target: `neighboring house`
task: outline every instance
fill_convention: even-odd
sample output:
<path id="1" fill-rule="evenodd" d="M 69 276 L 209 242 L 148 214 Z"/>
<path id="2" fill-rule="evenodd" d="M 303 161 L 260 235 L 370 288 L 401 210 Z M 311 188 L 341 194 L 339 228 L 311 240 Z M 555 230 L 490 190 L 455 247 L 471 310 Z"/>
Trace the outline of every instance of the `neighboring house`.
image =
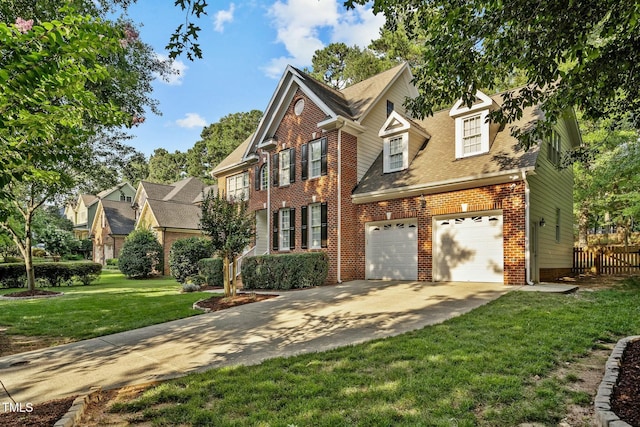
<path id="1" fill-rule="evenodd" d="M 203 195 L 209 191 L 217 191 L 216 186 L 207 186 L 200 179 L 190 177 L 172 184 L 160 184 L 142 181 L 139 185 L 134 198 L 133 206 L 135 214 L 135 228 L 146 228 L 153 231 L 163 247 L 164 263 L 162 274 L 169 275 L 169 251 L 174 242 L 179 239 L 202 235 L 199 225 L 201 209 L 200 205 Z"/>
<path id="2" fill-rule="evenodd" d="M 90 232 L 97 209 L 99 200 L 108 200 L 126 202 L 131 203 L 136 191 L 129 183 L 125 182 L 101 192 L 96 195 L 83 194 L 79 195 L 75 203 L 69 202 L 65 207 L 64 213 L 66 218 L 72 221 L 74 234 L 78 239 L 83 239 L 90 238 Z"/>
<path id="3" fill-rule="evenodd" d="M 568 110 L 549 139 L 524 152 L 510 133 L 510 126 L 503 127 L 485 122 L 488 112 L 499 107 L 502 98 L 477 92 L 477 101 L 470 109 L 460 102 L 425 119 L 413 120 L 403 106 L 407 97 L 417 96 L 409 66 L 403 64 L 338 92 L 291 66 L 286 69 L 255 133 L 213 170 L 219 186 L 228 196 L 248 195 L 249 203 L 256 216 L 255 254 L 327 251 L 330 261 L 328 283 L 357 279 L 389 279 L 435 281 L 484 281 L 518 285 L 565 275 L 572 267 L 572 170 L 557 168 L 562 153 L 582 142 L 575 116 Z M 541 112 L 531 107 L 515 125 L 525 125 L 541 118 Z"/>
<path id="4" fill-rule="evenodd" d="M 96 213 L 91 228 L 91 234 L 93 242 L 93 261 L 105 265 L 108 259 L 117 258 L 127 235 L 134 230 L 135 222 L 135 212 L 132 208 L 131 202 L 103 199 L 96 202 Z"/>

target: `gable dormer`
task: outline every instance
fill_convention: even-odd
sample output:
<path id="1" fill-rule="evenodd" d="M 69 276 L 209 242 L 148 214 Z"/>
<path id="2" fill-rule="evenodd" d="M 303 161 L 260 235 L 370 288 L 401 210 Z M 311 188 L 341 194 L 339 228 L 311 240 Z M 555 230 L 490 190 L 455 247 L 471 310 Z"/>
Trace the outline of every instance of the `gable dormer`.
<path id="1" fill-rule="evenodd" d="M 378 136 L 382 138 L 383 142 L 383 173 L 388 173 L 400 171 L 408 168 L 410 159 L 414 157 L 426 139 L 430 137 L 426 131 L 396 111 L 391 111 L 387 119 L 379 131 Z"/>
<path id="2" fill-rule="evenodd" d="M 491 125 L 488 120 L 488 115 L 490 111 L 495 105 L 493 100 L 488 96 L 480 91 L 476 91 L 476 102 L 469 107 L 463 103 L 462 99 L 458 100 L 451 109 L 449 114 L 455 121 L 455 154 L 457 159 L 488 153 L 490 148 L 491 136 Z"/>

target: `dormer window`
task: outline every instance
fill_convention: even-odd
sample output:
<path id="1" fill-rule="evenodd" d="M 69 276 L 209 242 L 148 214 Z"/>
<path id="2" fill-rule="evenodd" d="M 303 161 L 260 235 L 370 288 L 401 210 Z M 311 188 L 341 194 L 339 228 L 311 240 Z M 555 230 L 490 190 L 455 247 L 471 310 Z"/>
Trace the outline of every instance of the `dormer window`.
<path id="1" fill-rule="evenodd" d="M 460 99 L 452 108 L 449 115 L 455 120 L 455 152 L 456 158 L 462 158 L 481 154 L 488 153 L 490 148 L 490 124 L 488 120 L 489 109 L 493 106 L 493 100 L 482 92 L 478 91 L 476 95 L 477 102 L 468 108 Z"/>
<path id="2" fill-rule="evenodd" d="M 383 145 L 383 173 L 388 173 L 400 171 L 408 168 L 409 164 L 410 136 L 411 134 L 415 139 L 418 134 L 422 137 L 428 137 L 427 133 L 411 126 L 410 121 L 395 111 L 391 111 L 391 113 L 380 130 L 378 134 L 382 139 Z"/>
<path id="3" fill-rule="evenodd" d="M 389 138 L 385 142 L 385 147 L 388 152 L 384 157 L 388 157 L 388 167 L 386 172 L 391 172 L 401 170 L 406 168 L 406 164 L 405 159 L 408 158 L 407 153 L 408 155 L 407 133 Z"/>

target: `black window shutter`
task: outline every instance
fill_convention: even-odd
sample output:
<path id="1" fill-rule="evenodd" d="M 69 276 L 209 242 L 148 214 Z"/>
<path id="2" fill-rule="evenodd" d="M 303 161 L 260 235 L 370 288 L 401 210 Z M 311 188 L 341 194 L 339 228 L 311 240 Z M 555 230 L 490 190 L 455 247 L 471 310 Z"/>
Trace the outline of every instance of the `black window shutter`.
<path id="1" fill-rule="evenodd" d="M 295 247 L 295 209 L 291 207 L 290 212 L 290 227 L 289 231 L 290 235 L 290 249 L 294 249 Z"/>
<path id="2" fill-rule="evenodd" d="M 273 222 L 272 245 L 272 249 L 276 251 L 279 249 L 279 236 L 278 232 L 279 222 L 279 212 L 274 210 L 273 215 Z"/>
<path id="3" fill-rule="evenodd" d="M 296 159 L 295 152 L 295 148 L 291 148 L 290 151 L 290 183 L 296 182 L 295 181 L 295 169 Z"/>
<path id="4" fill-rule="evenodd" d="M 301 147 L 301 179 L 305 181 L 308 177 L 308 144 L 303 144 Z"/>
<path id="5" fill-rule="evenodd" d="M 261 167 L 257 166 L 254 169 L 254 189 L 257 191 L 261 190 L 260 189 L 260 180 L 261 182 L 260 175 Z"/>
<path id="6" fill-rule="evenodd" d="M 327 230 L 328 229 L 327 225 L 327 204 L 326 202 L 321 204 L 321 247 L 326 249 L 327 245 L 327 240 L 328 235 Z"/>
<path id="7" fill-rule="evenodd" d="M 308 238 L 307 221 L 308 219 L 307 206 L 302 206 L 301 209 L 301 248 L 303 249 L 307 249 L 308 247 Z"/>
<path id="8" fill-rule="evenodd" d="M 321 175 L 327 175 L 327 138 L 323 138 L 321 141 Z"/>
<path id="9" fill-rule="evenodd" d="M 278 164 L 279 157 L 277 153 L 276 153 L 272 155 L 272 166 L 273 186 L 277 188 L 279 181 L 279 162 Z"/>

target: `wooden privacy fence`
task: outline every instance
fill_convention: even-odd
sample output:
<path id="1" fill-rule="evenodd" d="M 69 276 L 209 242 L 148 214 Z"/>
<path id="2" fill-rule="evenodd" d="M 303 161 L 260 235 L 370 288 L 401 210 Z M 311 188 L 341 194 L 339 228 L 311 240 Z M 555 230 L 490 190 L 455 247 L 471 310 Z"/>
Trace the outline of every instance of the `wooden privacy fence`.
<path id="1" fill-rule="evenodd" d="M 597 274 L 611 275 L 624 274 L 640 274 L 640 247 L 636 246 L 623 247 L 613 246 L 600 247 L 587 249 L 583 248 L 574 248 L 573 274 L 581 274 L 591 272 Z"/>

